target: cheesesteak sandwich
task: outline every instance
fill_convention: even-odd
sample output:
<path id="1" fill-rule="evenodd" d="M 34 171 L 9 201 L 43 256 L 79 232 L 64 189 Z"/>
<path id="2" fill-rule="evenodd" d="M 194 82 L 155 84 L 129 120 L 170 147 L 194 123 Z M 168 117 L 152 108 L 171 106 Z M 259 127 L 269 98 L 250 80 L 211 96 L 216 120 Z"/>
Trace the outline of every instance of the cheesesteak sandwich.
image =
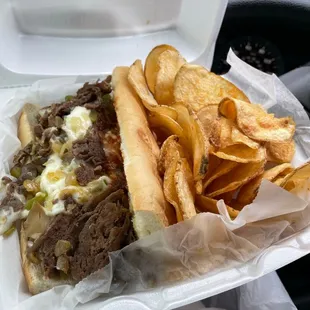
<path id="1" fill-rule="evenodd" d="M 2 181 L 5 186 L 5 195 L 0 205 L 0 234 L 8 235 L 17 225 L 17 220 L 22 220 L 20 224 L 20 239 L 22 266 L 30 292 L 36 294 L 58 285 L 69 283 L 74 284 L 108 264 L 109 260 L 108 253 L 120 249 L 136 239 L 145 236 L 174 222 L 176 217 L 164 197 L 160 178 L 157 173 L 157 160 L 159 149 L 148 125 L 143 106 L 132 90 L 127 80 L 128 67 L 119 67 L 114 70 L 111 82 L 111 77 L 93 84 L 86 83 L 74 96 L 67 96 L 65 101 L 43 108 L 28 104 L 24 106 L 18 125 L 18 136 L 21 142 L 22 148 L 14 157 L 11 173 L 12 177 L 3 177 Z"/>

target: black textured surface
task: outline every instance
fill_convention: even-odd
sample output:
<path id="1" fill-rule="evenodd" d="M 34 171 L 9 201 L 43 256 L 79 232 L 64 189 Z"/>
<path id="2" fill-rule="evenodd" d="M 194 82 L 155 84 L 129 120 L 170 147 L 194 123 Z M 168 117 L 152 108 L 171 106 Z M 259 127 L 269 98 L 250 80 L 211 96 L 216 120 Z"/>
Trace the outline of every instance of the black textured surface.
<path id="1" fill-rule="evenodd" d="M 281 0 L 272 1 L 266 0 L 230 0 L 225 15 L 216 46 L 214 60 L 212 70 L 217 73 L 224 73 L 229 67 L 225 66 L 224 60 L 230 47 L 237 41 L 239 41 L 246 37 L 250 37 L 254 45 L 257 37 L 258 45 L 265 40 L 266 45 L 274 46 L 279 51 L 274 56 L 278 65 L 273 72 L 279 75 L 283 74 L 310 61 L 310 54 L 307 46 L 310 35 L 310 0 L 287 1 Z"/>

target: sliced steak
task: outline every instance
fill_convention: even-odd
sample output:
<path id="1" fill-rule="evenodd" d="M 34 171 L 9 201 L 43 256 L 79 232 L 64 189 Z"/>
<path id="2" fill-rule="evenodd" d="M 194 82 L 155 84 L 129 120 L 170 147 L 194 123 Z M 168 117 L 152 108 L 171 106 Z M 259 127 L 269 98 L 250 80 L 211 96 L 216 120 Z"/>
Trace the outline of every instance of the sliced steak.
<path id="1" fill-rule="evenodd" d="M 71 274 L 75 280 L 79 280 L 102 267 L 107 263 L 108 253 L 110 251 L 118 250 L 128 242 L 131 230 L 130 212 L 128 206 L 128 198 L 123 190 L 118 190 L 104 199 L 100 199 L 100 196 L 96 197 L 86 205 L 82 206 L 76 205 L 74 209 L 69 213 L 57 215 L 52 221 L 47 230 L 35 243 L 31 250 L 37 252 L 41 260 L 46 275 L 51 276 L 55 274 L 56 258 L 54 254 L 55 247 L 58 240 L 66 240 L 70 242 L 72 247 L 69 253 Z"/>

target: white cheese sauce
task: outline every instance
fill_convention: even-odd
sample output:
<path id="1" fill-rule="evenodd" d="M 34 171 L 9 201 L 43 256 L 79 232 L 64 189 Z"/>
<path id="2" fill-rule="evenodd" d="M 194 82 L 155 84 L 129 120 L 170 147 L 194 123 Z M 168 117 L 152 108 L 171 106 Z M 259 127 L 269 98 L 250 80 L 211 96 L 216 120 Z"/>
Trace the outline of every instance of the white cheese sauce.
<path id="1" fill-rule="evenodd" d="M 62 128 L 66 133 L 69 139 L 69 140 L 73 141 L 82 138 L 86 135 L 88 129 L 92 126 L 92 122 L 90 118 L 90 112 L 92 112 L 84 107 L 83 107 L 78 106 L 73 109 L 69 115 L 64 117 L 64 123 L 62 127 Z"/>
<path id="2" fill-rule="evenodd" d="M 50 155 L 48 161 L 44 164 L 45 168 L 40 177 L 40 191 L 47 194 L 47 197 L 44 204 L 45 213 L 49 216 L 54 216 L 65 211 L 65 202 L 63 199 L 63 193 L 69 193 L 76 202 L 82 203 L 88 200 L 90 196 L 97 192 L 105 189 L 111 181 L 110 177 L 103 176 L 87 184 L 87 186 L 72 185 L 66 184 L 66 179 L 79 165 L 74 158 L 69 165 L 62 162 L 62 159 L 55 153 Z M 72 141 L 83 138 L 92 124 L 90 117 L 90 113 L 91 111 L 83 107 L 78 106 L 73 109 L 70 114 L 64 117 L 64 122 L 62 129 L 66 132 L 69 141 Z M 8 230 L 16 220 L 27 218 L 29 211 L 27 210 L 23 210 L 16 212 L 11 207 L 6 209 L 4 208 L 0 208 L 0 235 Z M 25 204 L 26 200 L 24 196 L 15 193 L 14 196 Z"/>

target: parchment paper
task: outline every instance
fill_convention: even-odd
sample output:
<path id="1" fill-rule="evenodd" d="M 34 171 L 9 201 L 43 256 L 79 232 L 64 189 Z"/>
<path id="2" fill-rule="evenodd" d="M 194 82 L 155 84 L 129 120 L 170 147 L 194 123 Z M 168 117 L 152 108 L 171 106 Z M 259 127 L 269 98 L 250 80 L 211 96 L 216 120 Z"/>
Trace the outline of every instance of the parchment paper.
<path id="1" fill-rule="evenodd" d="M 263 256 L 269 246 L 299 232 L 310 224 L 310 215 L 308 185 L 294 195 L 264 180 L 255 201 L 243 209 L 234 221 L 230 220 L 222 202 L 217 203 L 221 216 L 209 213 L 200 214 L 190 220 L 177 224 L 138 241 L 110 255 L 110 264 L 73 287 L 69 286 L 61 286 L 33 297 L 28 294 L 20 264 L 18 237 L 17 233 L 6 239 L 0 238 L 0 309 L 72 309 L 80 303 L 85 303 L 103 294 L 107 298 L 120 294 L 130 294 L 169 285 L 199 277 L 204 278 L 214 276 L 223 271 L 243 264 L 251 259 Z M 307 142 L 310 136 L 309 120 L 301 105 L 283 85 L 277 77 L 264 74 L 246 65 L 230 52 L 228 56 L 228 61 L 232 67 L 226 77 L 243 89 L 253 102 L 262 104 L 278 116 L 291 115 L 297 124 L 296 136 L 297 150 L 293 163 L 299 164 L 305 161 L 310 153 L 310 146 Z M 16 136 L 16 123 L 20 110 L 24 103 L 29 102 L 44 106 L 63 99 L 66 95 L 74 93 L 81 85 L 74 79 L 56 79 L 36 82 L 31 88 L 17 92 L 14 98 L 7 102 L 3 102 L 0 111 L 0 174 L 6 173 L 13 154 L 20 147 Z M 255 259 L 250 266 L 255 270 Z M 223 282 L 217 285 L 224 287 Z"/>

